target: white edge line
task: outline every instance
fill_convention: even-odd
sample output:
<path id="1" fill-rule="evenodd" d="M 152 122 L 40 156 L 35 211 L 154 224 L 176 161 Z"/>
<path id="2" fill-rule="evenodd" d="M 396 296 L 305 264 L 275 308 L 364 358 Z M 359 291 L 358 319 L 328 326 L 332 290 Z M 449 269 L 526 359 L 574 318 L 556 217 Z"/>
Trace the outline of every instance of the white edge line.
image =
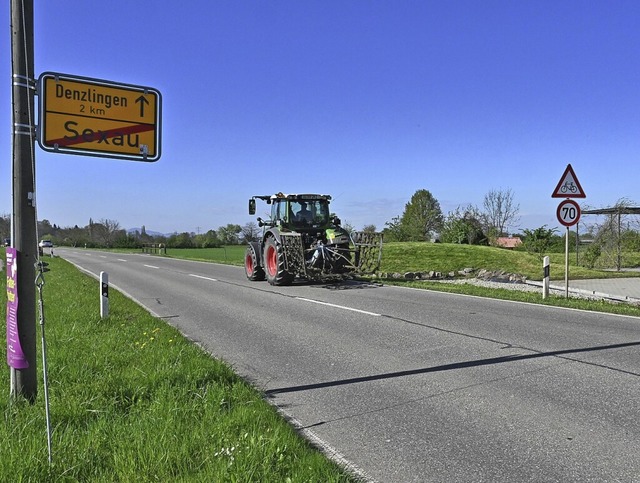
<path id="1" fill-rule="evenodd" d="M 334 304 L 315 300 L 301 297 L 296 297 L 297 300 L 300 300 L 328 306 L 341 309 L 360 313 L 373 316 L 380 317 L 381 314 L 371 312 L 353 308 Z"/>
<path id="2" fill-rule="evenodd" d="M 137 304 L 142 308 L 147 311 L 153 316 L 157 318 L 162 319 L 166 323 L 170 325 L 162 316 L 127 292 L 120 288 L 116 285 L 109 281 L 109 286 L 113 288 Z M 100 280 L 100 276 L 87 269 L 73 262 L 66 260 L 73 265 L 80 271 L 85 273 L 99 281 Z"/>
<path id="3" fill-rule="evenodd" d="M 207 277 L 194 274 L 189 274 L 190 277 L 192 277 L 207 280 L 217 282 L 218 280 L 214 278 Z"/>
<path id="4" fill-rule="evenodd" d="M 313 432 L 307 428 L 299 421 L 286 411 L 283 407 L 272 401 L 267 401 L 279 412 L 282 417 L 288 421 L 302 434 L 312 443 L 319 447 L 322 452 L 330 459 L 340 465 L 361 481 L 369 483 L 378 483 L 370 476 L 361 468 L 349 460 L 336 449 L 330 445 Z"/>

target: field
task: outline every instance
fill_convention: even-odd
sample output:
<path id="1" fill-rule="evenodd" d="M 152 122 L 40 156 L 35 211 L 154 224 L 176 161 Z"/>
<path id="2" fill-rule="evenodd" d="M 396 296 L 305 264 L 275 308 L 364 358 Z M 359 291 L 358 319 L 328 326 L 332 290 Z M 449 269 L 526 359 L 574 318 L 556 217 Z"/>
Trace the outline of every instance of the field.
<path id="1" fill-rule="evenodd" d="M 210 248 L 200 249 L 196 248 L 178 249 L 167 248 L 167 256 L 178 258 L 213 262 L 230 264 L 235 265 L 243 265 L 244 261 L 245 245 L 232 245 L 219 248 Z"/>

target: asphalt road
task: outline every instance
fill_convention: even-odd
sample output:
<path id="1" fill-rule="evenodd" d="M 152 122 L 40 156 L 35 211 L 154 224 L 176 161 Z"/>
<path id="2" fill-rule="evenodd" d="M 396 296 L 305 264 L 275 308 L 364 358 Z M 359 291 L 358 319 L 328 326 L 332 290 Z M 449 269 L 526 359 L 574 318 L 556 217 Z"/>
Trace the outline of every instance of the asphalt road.
<path id="1" fill-rule="evenodd" d="M 131 296 L 252 381 L 267 397 L 311 438 L 358 469 L 367 479 L 382 482 L 432 482 L 471 481 L 503 482 L 640 481 L 640 319 L 410 289 L 352 283 L 336 287 L 319 284 L 272 287 L 265 282 L 248 282 L 241 268 L 133 254 L 126 255 L 59 248 L 55 253 L 95 274 L 108 271 L 111 284 Z"/>

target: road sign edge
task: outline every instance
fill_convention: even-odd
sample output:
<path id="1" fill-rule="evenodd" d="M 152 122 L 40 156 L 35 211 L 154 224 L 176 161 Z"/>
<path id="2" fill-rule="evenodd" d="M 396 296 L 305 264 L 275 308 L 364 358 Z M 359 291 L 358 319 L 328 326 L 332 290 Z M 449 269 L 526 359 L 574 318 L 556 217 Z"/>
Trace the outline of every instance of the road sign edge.
<path id="1" fill-rule="evenodd" d="M 575 225 L 579 222 L 581 215 L 581 210 L 580 206 L 577 202 L 572 199 L 565 199 L 560 202 L 557 208 L 556 213 L 557 219 L 559 223 L 566 227 L 570 227 Z M 575 221 L 572 223 L 567 223 L 562 220 L 560 216 L 560 211 L 564 204 L 571 204 L 575 206 L 578 214 Z"/>
<path id="2" fill-rule="evenodd" d="M 135 161 L 150 162 L 159 161 L 161 153 L 162 95 L 158 89 L 151 87 L 82 76 L 51 71 L 44 71 L 38 76 L 37 83 L 38 111 L 38 123 L 36 131 L 36 139 L 40 148 L 46 152 L 61 154 L 70 154 Z M 75 148 L 58 148 L 46 146 L 42 140 L 45 124 L 45 110 L 44 81 L 49 78 L 88 83 L 114 88 L 118 88 L 138 92 L 152 92 L 157 98 L 155 121 L 155 130 L 156 152 L 152 158 L 134 154 L 122 154 L 105 151 L 84 150 Z"/>
<path id="3" fill-rule="evenodd" d="M 580 183 L 570 163 L 567 166 L 551 196 L 553 198 L 586 198 L 586 194 L 582 188 Z M 564 194 L 559 192 L 564 180 L 569 173 L 572 176 L 580 193 L 576 195 L 572 194 Z"/>

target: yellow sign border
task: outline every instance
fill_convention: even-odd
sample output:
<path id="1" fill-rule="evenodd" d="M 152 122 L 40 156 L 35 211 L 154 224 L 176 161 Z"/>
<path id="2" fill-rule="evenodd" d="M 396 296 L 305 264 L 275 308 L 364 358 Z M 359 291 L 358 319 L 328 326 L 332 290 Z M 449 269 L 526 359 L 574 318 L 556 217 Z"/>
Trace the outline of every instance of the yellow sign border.
<path id="1" fill-rule="evenodd" d="M 159 160 L 161 152 L 161 94 L 157 89 L 105 80 L 45 71 L 38 80 L 39 119 L 38 142 L 43 150 L 56 153 L 73 154 L 151 162 Z"/>

